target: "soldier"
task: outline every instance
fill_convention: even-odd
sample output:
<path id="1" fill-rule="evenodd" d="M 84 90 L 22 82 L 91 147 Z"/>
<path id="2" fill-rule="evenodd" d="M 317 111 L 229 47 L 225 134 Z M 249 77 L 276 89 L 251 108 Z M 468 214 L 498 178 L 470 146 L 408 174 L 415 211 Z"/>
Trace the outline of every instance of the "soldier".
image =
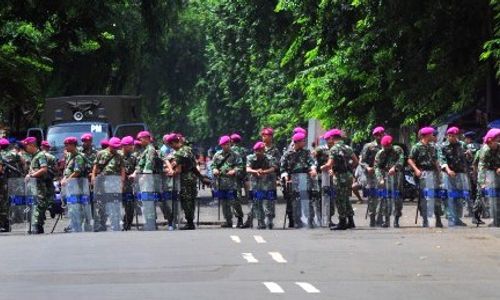
<path id="1" fill-rule="evenodd" d="M 473 203 L 477 193 L 477 169 L 474 171 L 473 165 L 474 159 L 477 153 L 480 149 L 481 145 L 475 141 L 476 133 L 473 131 L 469 131 L 464 134 L 466 149 L 467 171 L 469 178 L 471 190 L 470 196 L 468 200 L 470 200 L 466 204 L 468 209 L 466 217 L 473 217 L 472 206 L 473 208 Z"/>
<path id="2" fill-rule="evenodd" d="M 246 170 L 246 159 L 249 154 L 247 149 L 240 145 L 242 139 L 240 135 L 234 132 L 230 137 L 232 146 L 231 145 L 231 150 L 240 156 L 241 160 L 240 172 L 238 173 L 237 180 L 238 183 L 236 205 L 241 205 L 243 198 L 242 189 L 246 190 L 245 191 L 245 196 L 249 195 L 249 185 L 248 178 Z M 248 201 L 249 210 L 247 219 L 242 228 L 248 228 L 253 226 L 253 201 Z"/>
<path id="3" fill-rule="evenodd" d="M 372 132 L 374 139 L 375 140 L 364 145 L 360 155 L 360 166 L 364 169 L 367 181 L 366 187 L 368 191 L 368 211 L 370 218 L 370 227 L 375 227 L 377 222 L 377 225 L 381 225 L 381 221 L 382 214 L 380 209 L 378 212 L 378 219 L 376 223 L 377 207 L 379 207 L 379 198 L 377 197 L 376 186 L 377 186 L 376 181 L 375 175 L 374 164 L 375 156 L 381 148 L 380 142 L 385 133 L 385 129 L 380 126 L 375 128 Z"/>
<path id="4" fill-rule="evenodd" d="M 97 151 L 93 146 L 93 138 L 92 134 L 88 133 L 81 135 L 81 140 L 82 144 L 81 148 L 78 148 L 78 151 L 81 152 L 85 160 L 86 164 L 86 170 L 92 170 L 96 156 L 97 156 Z"/>
<path id="5" fill-rule="evenodd" d="M 414 173 L 415 177 L 419 179 L 421 192 L 424 196 L 420 204 L 420 209 L 423 221 L 423 227 L 429 227 L 428 219 L 434 213 L 436 220 L 435 226 L 442 228 L 441 215 L 443 214 L 442 210 L 441 199 L 438 192 L 440 185 L 440 176 L 438 158 L 438 153 L 432 141 L 434 140 L 433 134 L 435 129 L 431 127 L 425 127 L 419 130 L 420 141 L 412 147 L 409 155 L 408 162 Z"/>
<path id="6" fill-rule="evenodd" d="M 401 147 L 392 144 L 393 139 L 390 135 L 386 135 L 381 140 L 382 149 L 377 152 L 374 163 L 375 174 L 378 185 L 388 195 L 382 195 L 381 209 L 383 212 L 385 219 L 382 227 L 390 227 L 390 219 L 392 205 L 389 205 L 388 200 L 392 200 L 394 203 L 394 221 L 393 225 L 395 228 L 399 228 L 399 220 L 402 214 L 403 202 L 401 193 L 402 175 L 404 164 L 404 152 Z"/>
<path id="7" fill-rule="evenodd" d="M 281 159 L 280 165 L 281 177 L 285 179 L 288 184 L 292 183 L 294 185 L 293 189 L 295 193 L 291 205 L 293 213 L 294 225 L 295 228 L 301 228 L 306 225 L 311 228 L 313 225 L 313 214 L 311 210 L 313 206 L 309 199 L 304 199 L 308 193 L 309 187 L 309 178 L 306 177 L 306 182 L 302 183 L 299 178 L 297 182 L 293 181 L 293 177 L 304 173 L 311 177 L 315 178 L 317 175 L 316 168 L 316 164 L 309 150 L 305 149 L 306 143 L 306 135 L 300 132 L 293 135 L 292 140 L 294 144 L 292 148 L 285 153 Z M 309 215 L 304 215 L 304 213 L 309 213 Z"/>
<path id="8" fill-rule="evenodd" d="M 54 204 L 55 195 L 55 191 L 54 180 L 58 175 L 58 164 L 57 159 L 54 155 L 49 152 L 51 148 L 49 142 L 45 140 L 41 142 L 41 150 L 45 155 L 47 160 L 48 168 L 46 179 L 47 193 L 47 197 L 48 205 L 50 206 Z"/>
<path id="9" fill-rule="evenodd" d="M 102 139 L 100 142 L 101 150 L 104 150 L 108 148 L 109 147 L 109 143 L 108 139 Z"/>
<path id="10" fill-rule="evenodd" d="M 196 182 L 197 184 L 196 165 L 196 160 L 191 148 L 182 142 L 181 138 L 176 134 L 171 134 L 166 137 L 166 141 L 170 147 L 172 147 L 175 151 L 173 155 L 174 159 L 173 166 L 173 175 L 180 175 L 180 202 L 185 214 L 186 224 L 181 230 L 194 230 L 195 228 L 194 222 L 195 204 L 197 193 Z"/>
<path id="11" fill-rule="evenodd" d="M 46 196 L 47 196 L 46 185 L 46 178 L 48 170 L 48 163 L 45 155 L 37 146 L 37 139 L 34 137 L 28 137 L 22 141 L 25 150 L 32 158 L 30 162 L 30 168 L 28 173 L 26 176 L 26 181 L 32 178 L 37 179 L 36 184 L 33 188 L 35 193 L 36 193 L 34 201 L 32 205 L 31 213 L 31 234 L 44 234 L 44 229 L 43 227 L 45 219 L 45 214 L 48 207 Z"/>
<path id="12" fill-rule="evenodd" d="M 258 220 L 258 229 L 273 228 L 273 220 L 275 216 L 275 207 L 274 202 L 276 199 L 276 178 L 277 160 L 273 157 L 265 154 L 265 144 L 262 142 L 258 142 L 253 146 L 254 154 L 250 154 L 247 158 L 246 170 L 252 177 L 252 196 L 254 204 L 252 207 L 255 214 Z M 268 218 L 266 223 L 264 217 Z"/>
<path id="13" fill-rule="evenodd" d="M 212 173 L 218 183 L 216 186 L 217 191 L 219 194 L 222 201 L 223 214 L 226 221 L 221 227 L 226 228 L 231 228 L 233 213 L 231 210 L 231 205 L 237 220 L 237 227 L 243 227 L 243 214 L 241 204 L 236 201 L 237 176 L 241 171 L 242 161 L 240 156 L 231 150 L 230 140 L 231 142 L 230 136 L 222 136 L 219 140 L 219 145 L 222 149 L 215 154 L 211 165 Z"/>
<path id="14" fill-rule="evenodd" d="M 64 140 L 64 144 L 66 155 L 65 160 L 65 164 L 63 172 L 63 177 L 61 181 L 61 186 L 66 186 L 69 179 L 73 179 L 82 178 L 88 178 L 88 171 L 89 171 L 86 167 L 86 162 L 83 154 L 78 151 L 77 146 L 77 142 L 78 142 L 76 137 L 68 137 Z M 81 220 L 78 222 L 85 221 L 85 231 L 90 231 L 90 221 L 85 214 L 81 215 L 80 211 L 74 212 L 71 211 L 75 209 L 81 210 L 81 206 L 76 206 L 68 205 L 68 215 L 75 215 L 82 216 Z M 64 229 L 67 232 L 74 230 L 75 231 L 81 231 L 81 224 L 77 224 L 76 228 L 71 228 L 71 225 Z"/>
<path id="15" fill-rule="evenodd" d="M 175 208 L 176 203 L 173 202 L 178 201 L 176 193 L 179 192 L 174 184 L 174 169 L 172 165 L 174 161 L 174 156 L 175 150 L 170 147 L 167 140 L 170 134 L 166 134 L 163 138 L 163 142 L 165 147 L 168 151 L 159 151 L 158 154 L 163 163 L 163 170 L 164 182 L 163 180 L 164 187 L 163 191 L 162 200 L 160 203 L 160 208 L 164 216 L 168 223 L 168 229 L 173 231 L 174 227 L 174 218 L 173 211 Z M 172 200 L 172 206 L 170 207 L 167 202 Z M 168 191 L 165 189 L 171 189 Z"/>
<path id="16" fill-rule="evenodd" d="M 122 183 L 125 179 L 125 172 L 123 158 L 118 152 L 118 151 L 121 146 L 121 142 L 119 138 L 111 138 L 107 148 L 98 152 L 95 161 L 92 172 L 92 181 L 95 185 L 97 175 L 114 175 L 122 177 Z M 95 198 L 94 208 L 96 212 L 94 220 L 94 231 L 106 231 L 106 223 L 108 216 L 106 212 L 106 206 L 103 200 Z"/>
<path id="17" fill-rule="evenodd" d="M 125 213 L 123 220 L 123 227 L 125 231 L 130 230 L 133 222 L 134 213 L 136 205 L 134 194 L 133 185 L 134 181 L 130 177 L 134 172 L 136 168 L 137 162 L 137 157 L 134 151 L 134 138 L 130 136 L 125 136 L 121 141 L 122 148 L 119 152 L 123 159 L 125 173 L 126 177 L 124 182 L 123 203 Z"/>
<path id="18" fill-rule="evenodd" d="M 488 131 L 484 138 L 485 143 L 481 149 L 479 157 L 478 168 L 478 186 L 480 187 L 488 201 L 490 206 L 490 214 L 493 219 L 492 223 L 487 226 L 492 227 L 500 227 L 500 213 L 499 209 L 500 202 L 498 192 L 500 185 L 500 129 L 493 128 Z"/>
<path id="19" fill-rule="evenodd" d="M 333 200 L 333 190 L 331 186 L 331 178 L 329 174 L 329 170 L 322 170 L 323 175 L 318 177 L 319 182 L 319 186 L 322 187 L 322 199 L 323 201 L 322 206 L 330 207 L 329 215 L 329 219 L 323 222 L 328 222 L 328 225 L 330 228 L 337 225 L 333 223 L 331 218 L 335 215 L 335 203 L 331 200 Z M 332 131 L 330 130 L 323 135 L 323 138 L 326 142 L 326 144 L 317 147 L 314 151 L 314 155 L 316 159 L 317 165 L 321 167 L 327 164 L 329 158 L 331 147 L 333 147 L 333 140 L 331 137 Z M 327 214 L 322 216 L 324 218 L 328 218 L 328 214 L 324 209 L 323 211 Z M 328 180 L 328 182 L 323 182 L 324 178 Z M 326 203 L 327 200 L 330 203 Z"/>
<path id="20" fill-rule="evenodd" d="M 444 187 L 446 188 L 447 192 L 449 226 L 467 226 L 459 219 L 462 215 L 462 201 L 469 197 L 465 194 L 469 192 L 470 188 L 467 172 L 466 147 L 464 142 L 458 140 L 459 129 L 456 127 L 452 127 L 447 130 L 447 140 L 441 146 L 439 150 L 439 160 L 441 168 L 445 173 L 444 176 Z"/>
<path id="21" fill-rule="evenodd" d="M 333 144 L 330 150 L 330 154 L 329 159 L 326 165 L 322 166 L 322 170 L 330 170 L 330 173 L 333 178 L 333 183 L 336 193 L 336 203 L 339 216 L 339 223 L 329 229 L 334 230 L 344 230 L 352 228 L 355 228 L 354 217 L 354 211 L 350 199 L 352 184 L 352 171 L 358 164 L 358 159 L 351 147 L 345 144 L 343 140 L 343 132 L 338 129 L 331 129 L 329 139 L 333 140 L 328 142 Z"/>
<path id="22" fill-rule="evenodd" d="M 20 155 L 13 149 L 9 149 L 10 143 L 8 139 L 2 138 L 0 140 L 0 232 L 7 232 L 10 230 L 9 219 L 9 207 L 10 205 L 8 195 L 8 179 L 15 177 L 23 177 L 23 166 Z"/>

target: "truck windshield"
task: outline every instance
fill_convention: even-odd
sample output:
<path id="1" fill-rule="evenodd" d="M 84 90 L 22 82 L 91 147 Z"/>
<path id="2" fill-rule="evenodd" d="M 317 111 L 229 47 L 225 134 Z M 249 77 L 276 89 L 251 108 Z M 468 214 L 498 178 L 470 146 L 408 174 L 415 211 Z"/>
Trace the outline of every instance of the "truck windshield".
<path id="1" fill-rule="evenodd" d="M 57 149 L 60 149 L 64 147 L 64 139 L 68 137 L 73 136 L 79 139 L 83 134 L 87 133 L 91 133 L 93 136 L 93 143 L 94 147 L 99 148 L 100 140 L 109 138 L 108 133 L 108 125 L 103 123 L 88 123 L 84 124 L 73 123 L 69 124 L 62 124 L 51 127 L 49 127 L 47 134 L 47 139 L 51 146 Z"/>

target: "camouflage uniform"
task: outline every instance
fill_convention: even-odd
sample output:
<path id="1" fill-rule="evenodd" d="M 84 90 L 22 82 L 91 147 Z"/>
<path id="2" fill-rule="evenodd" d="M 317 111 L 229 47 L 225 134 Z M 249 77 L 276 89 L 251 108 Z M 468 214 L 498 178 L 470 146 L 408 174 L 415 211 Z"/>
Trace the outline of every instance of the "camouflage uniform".
<path id="1" fill-rule="evenodd" d="M 335 205 L 333 195 L 333 191 L 331 185 L 331 180 L 330 181 L 330 186 L 326 185 L 324 190 L 323 187 L 322 176 L 318 176 L 318 186 L 320 187 L 321 193 L 326 194 L 323 197 L 323 199 L 329 198 L 330 202 L 330 217 L 333 217 L 335 214 Z M 316 154 L 316 158 L 318 169 L 327 163 L 330 155 L 330 149 L 327 144 L 319 146 L 315 149 Z M 327 221 L 331 224 L 331 219 Z M 330 175 L 327 177 L 331 179 Z M 327 172 L 329 171 L 324 171 Z"/>
<path id="2" fill-rule="evenodd" d="M 237 202 L 241 204 L 244 199 L 242 189 L 245 189 L 245 195 L 246 197 L 248 192 L 245 184 L 248 180 L 246 169 L 246 164 L 247 156 L 249 155 L 248 150 L 243 147 L 239 145 L 233 145 L 231 148 L 232 151 L 239 155 L 241 159 L 241 163 L 240 170 L 241 170 L 238 174 L 237 179 L 238 177 L 237 184 L 238 182 L 237 193 Z M 249 208 L 249 215 L 253 210 L 253 202 L 249 200 L 248 204 Z"/>
<path id="3" fill-rule="evenodd" d="M 396 173 L 393 177 L 396 181 L 394 186 L 398 191 L 393 191 L 392 196 L 394 203 L 394 215 L 398 221 L 398 218 L 402 215 L 403 201 L 401 193 L 402 177 L 402 173 L 405 162 L 404 161 L 404 152 L 402 148 L 396 145 L 394 145 L 387 149 L 383 148 L 377 152 L 374 161 L 375 175 L 377 183 L 380 183 L 383 179 L 385 183 L 388 176 L 388 171 L 393 167 L 395 167 Z M 381 209 L 385 217 L 388 218 L 391 214 L 391 208 L 388 201 L 382 201 Z M 384 199 L 388 199 L 388 197 L 381 197 Z M 397 220 L 395 224 L 399 225 Z"/>
<path id="4" fill-rule="evenodd" d="M 156 150 L 153 145 L 149 144 L 142 151 L 138 157 L 138 162 L 136 168 L 137 173 L 144 174 L 160 174 L 159 170 L 155 170 L 155 161 L 158 157 L 158 154 Z"/>
<path id="5" fill-rule="evenodd" d="M 92 146 L 88 148 L 86 148 L 79 146 L 77 149 L 82 155 L 85 160 L 86 166 L 86 170 L 91 170 L 94 164 L 98 151 Z"/>
<path id="6" fill-rule="evenodd" d="M 124 183 L 123 202 L 125 213 L 123 222 L 125 230 L 130 230 L 133 220 L 135 208 L 136 206 L 134 194 L 134 181 L 128 177 L 134 173 L 137 163 L 137 157 L 134 152 L 130 152 L 126 154 L 120 149 L 119 153 L 122 157 L 126 175 L 126 178 Z"/>
<path id="7" fill-rule="evenodd" d="M 55 191 L 54 180 L 57 176 L 57 158 L 53 155 L 47 151 L 42 151 L 45 155 L 47 160 L 48 168 L 47 176 L 46 177 L 47 195 L 46 197 L 48 201 L 49 206 L 53 205 L 55 197 Z"/>
<path id="8" fill-rule="evenodd" d="M 285 152 L 280 162 L 280 171 L 282 172 L 282 176 L 286 176 L 289 180 L 292 178 L 292 174 L 307 173 L 316 167 L 316 163 L 312 157 L 310 151 L 304 148 L 297 150 L 293 148 Z M 290 200 L 290 203 L 287 203 L 287 214 L 291 214 L 293 217 L 295 227 L 301 227 L 305 225 L 302 221 L 298 205 L 298 201 L 300 201 L 299 191 L 297 186 L 293 187 L 294 193 Z M 309 198 L 309 210 L 310 214 L 308 217 L 308 226 L 312 226 L 314 215 L 314 204 Z M 312 184 L 310 176 L 308 179 L 308 190 L 310 193 Z"/>
<path id="9" fill-rule="evenodd" d="M 36 178 L 36 186 L 32 186 L 28 192 L 29 193 L 34 196 L 32 207 L 31 224 L 33 229 L 43 233 L 43 227 L 45 219 L 45 214 L 49 204 L 47 197 L 47 191 L 46 180 L 47 174 L 43 175 L 43 176 Z M 47 159 L 45 155 L 42 151 L 38 150 L 33 156 L 30 162 L 30 174 L 36 172 L 44 167 L 48 167 Z"/>
<path id="10" fill-rule="evenodd" d="M 267 224 L 268 228 L 272 228 L 275 215 L 276 186 L 276 172 L 267 175 L 266 178 L 251 175 L 252 179 L 252 190 L 253 204 L 252 209 L 253 213 L 257 218 L 259 224 L 259 228 L 264 228 L 266 225 L 264 218 L 267 217 Z M 259 169 L 266 170 L 271 168 L 278 169 L 278 162 L 274 157 L 265 155 L 259 158 L 256 154 L 251 154 L 247 156 L 246 162 L 246 166 L 252 169 Z M 254 189 L 255 186 L 258 189 Z"/>
<path id="11" fill-rule="evenodd" d="M 354 217 L 354 212 L 350 200 L 353 176 L 350 167 L 349 162 L 354 153 L 351 147 L 347 145 L 342 141 L 338 141 L 330 148 L 330 158 L 333 162 L 333 173 L 334 171 L 333 185 L 336 191 L 336 203 L 340 221 L 345 220 L 346 217 Z"/>
<path id="12" fill-rule="evenodd" d="M 468 192 L 470 189 L 467 172 L 466 146 L 464 142 L 459 141 L 455 143 L 450 143 L 449 141 L 445 141 L 441 146 L 439 150 L 439 162 L 442 170 L 447 166 L 456 173 L 456 177 L 450 177 L 445 171 L 443 174 L 444 188 L 446 188 L 448 201 L 451 205 L 447 205 L 448 215 L 449 219 L 453 219 L 452 222 L 457 222 L 462 224 L 462 222 L 453 218 L 461 218 L 463 211 L 463 205 L 462 201 L 466 200 L 469 201 L 470 197 L 465 198 L 462 191 L 466 190 Z M 460 191 L 459 195 L 456 191 Z M 453 212 L 448 210 L 453 209 Z"/>
<path id="13" fill-rule="evenodd" d="M 471 191 L 470 196 L 470 200 L 467 204 L 469 218 L 473 215 L 472 210 L 473 212 L 474 199 L 476 199 L 478 189 L 477 188 L 477 169 L 478 168 L 474 169 L 474 162 L 476 155 L 479 151 L 482 146 L 477 143 L 473 142 L 466 145 L 466 150 L 467 170 L 470 182 Z M 476 166 L 477 168 L 477 163 Z"/>
<path id="14" fill-rule="evenodd" d="M 433 198 L 435 202 L 434 207 L 434 213 L 436 217 L 436 221 L 440 223 L 440 218 L 443 214 L 442 207 L 442 201 L 438 191 L 440 187 L 440 172 L 438 169 L 438 152 L 436 148 L 432 143 L 426 144 L 419 142 L 412 147 L 408 158 L 413 160 L 418 168 L 424 174 L 419 178 L 421 192 L 429 191 L 428 198 Z M 427 199 L 422 198 L 420 209 L 424 221 L 424 225 L 426 225 L 427 215 Z M 426 186 L 425 173 L 429 174 L 429 176 L 433 176 L 434 180 L 433 182 L 428 181 L 426 182 L 432 186 Z"/>
<path id="15" fill-rule="evenodd" d="M 379 199 L 377 196 L 376 188 L 377 186 L 375 173 L 369 173 L 367 170 L 368 167 L 373 168 L 376 154 L 381 148 L 380 144 L 376 141 L 372 141 L 372 142 L 365 144 L 361 152 L 360 157 L 360 164 L 364 170 L 367 182 L 366 187 L 365 187 L 368 192 L 368 210 L 370 217 L 370 226 L 375 226 L 375 217 L 377 214 L 377 208 L 379 205 Z M 379 210 L 377 215 L 381 216 L 381 210 Z"/>
<path id="16" fill-rule="evenodd" d="M 10 205 L 8 191 L 8 179 L 16 177 L 22 177 L 24 176 L 22 163 L 21 158 L 14 150 L 5 149 L 0 151 L 0 164 L 3 168 L 3 170 L 0 179 L 0 228 L 4 228 L 6 231 L 9 227 L 8 220 L 8 217 Z M 18 170 L 18 172 L 10 168 L 7 164 L 14 168 Z"/>
<path id="17" fill-rule="evenodd" d="M 94 164 L 97 167 L 96 178 L 100 175 L 113 175 L 120 176 L 124 165 L 123 159 L 121 155 L 117 152 L 111 154 L 110 148 L 106 149 L 98 152 Z M 95 199 L 98 197 L 95 197 L 94 207 L 95 211 L 94 222 L 94 231 L 106 231 L 106 222 L 108 217 L 106 213 L 106 203 L 101 199 Z"/>
<path id="18" fill-rule="evenodd" d="M 240 202 L 237 201 L 236 192 L 237 186 L 237 175 L 241 172 L 242 160 L 240 156 L 231 150 L 224 152 L 222 149 L 213 156 L 211 167 L 212 172 L 216 169 L 220 171 L 218 178 L 216 178 L 217 184 L 216 188 L 219 193 L 221 193 L 222 206 L 224 218 L 226 219 L 227 225 L 231 225 L 233 213 L 231 210 L 231 205 L 239 222 L 243 219 L 243 214 Z M 234 169 L 236 172 L 236 176 L 228 176 L 227 172 Z"/>
<path id="19" fill-rule="evenodd" d="M 491 203 L 497 201 L 499 195 L 488 195 L 489 191 L 483 191 L 484 188 L 491 189 L 495 189 L 495 193 L 498 193 L 498 189 L 500 189 L 500 180 L 499 176 L 496 172 L 497 169 L 500 168 L 500 145 L 495 150 L 490 148 L 486 143 L 477 154 L 479 154 L 478 163 L 478 188 L 482 191 L 487 193 L 485 194 L 489 201 L 487 201 L 485 206 L 489 205 L 489 208 L 484 210 L 489 210 L 490 217 L 494 218 L 493 219 L 493 225 L 499 227 L 500 225 L 498 222 L 498 212 L 494 210 L 497 209 L 497 203 Z M 495 172 L 494 178 L 494 182 L 489 182 L 489 185 L 487 187 L 487 172 Z"/>
<path id="20" fill-rule="evenodd" d="M 188 226 L 192 226 L 194 230 L 194 223 L 195 203 L 197 194 L 197 190 L 196 186 L 197 182 L 197 177 L 193 171 L 196 167 L 196 160 L 191 148 L 191 147 L 184 145 L 173 153 L 174 157 L 177 166 L 181 166 L 180 183 L 180 192 L 179 197 L 182 208 L 184 210 L 185 216 Z"/>
<path id="21" fill-rule="evenodd" d="M 72 173 L 77 173 L 77 175 L 71 178 L 87 178 L 89 170 L 87 166 L 87 163 L 84 157 L 80 152 L 77 151 L 73 153 L 66 153 L 65 158 L 65 166 L 63 172 L 63 178 L 68 178 Z M 91 231 L 91 216 L 92 218 L 91 210 L 88 203 L 85 203 L 86 207 L 75 205 L 68 205 L 68 216 L 77 215 L 81 215 L 84 226 L 84 231 Z M 71 226 L 65 230 L 81 231 L 81 226 L 78 226 L 78 228 L 71 228 Z M 81 200 L 86 202 L 90 199 L 83 199 Z"/>

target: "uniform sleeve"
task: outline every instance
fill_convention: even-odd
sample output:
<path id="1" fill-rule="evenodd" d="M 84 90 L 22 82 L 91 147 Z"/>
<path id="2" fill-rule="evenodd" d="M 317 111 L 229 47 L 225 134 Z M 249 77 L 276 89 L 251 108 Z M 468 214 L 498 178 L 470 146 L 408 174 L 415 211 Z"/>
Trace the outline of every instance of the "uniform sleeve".
<path id="1" fill-rule="evenodd" d="M 487 161 L 490 152 L 488 147 L 488 149 L 485 148 L 480 151 L 478 162 L 478 184 L 481 185 L 485 183 L 486 181 Z"/>
<path id="2" fill-rule="evenodd" d="M 242 157 L 239 154 L 235 153 L 234 169 L 236 172 L 240 172 L 243 171 L 243 165 L 244 165 Z"/>
<path id="3" fill-rule="evenodd" d="M 252 155 L 248 155 L 246 159 L 246 167 L 250 167 L 251 169 L 252 165 L 252 161 L 253 157 Z"/>
<path id="4" fill-rule="evenodd" d="M 74 159 L 73 168 L 73 172 L 76 173 L 80 174 L 84 172 L 83 171 L 85 167 L 85 163 L 84 159 L 81 155 L 77 155 Z"/>
<path id="5" fill-rule="evenodd" d="M 418 147 L 417 145 L 413 145 L 411 149 L 408 157 L 409 159 L 416 160 L 416 159 L 418 156 Z"/>
<path id="6" fill-rule="evenodd" d="M 446 144 L 445 146 L 437 148 L 438 158 L 438 162 L 441 168 L 446 168 L 444 167 L 448 166 L 448 163 L 446 155 L 444 153 L 443 149 L 446 148 Z"/>
<path id="7" fill-rule="evenodd" d="M 364 168 L 368 167 L 369 165 L 363 160 L 366 158 L 369 146 L 369 143 L 368 143 L 364 145 L 360 154 L 360 156 L 359 165 L 360 165 Z"/>
<path id="8" fill-rule="evenodd" d="M 317 162 L 312 156 L 311 152 L 309 151 L 307 151 L 308 153 L 307 161 L 309 168 L 314 169 L 318 168 L 317 167 Z"/>
<path id="9" fill-rule="evenodd" d="M 384 150 L 379 150 L 375 156 L 374 165 L 375 171 L 375 175 L 378 181 L 379 180 L 383 177 L 381 166 L 381 158 L 383 151 Z"/>
<path id="10" fill-rule="evenodd" d="M 396 152 L 398 156 L 396 164 L 396 168 L 399 170 L 402 170 L 405 164 L 405 160 L 404 153 L 403 149 L 401 147 L 397 147 L 396 150 Z"/>
<path id="11" fill-rule="evenodd" d="M 48 167 L 48 163 L 47 159 L 45 155 L 39 155 L 38 159 L 38 163 L 40 168 L 47 167 Z"/>

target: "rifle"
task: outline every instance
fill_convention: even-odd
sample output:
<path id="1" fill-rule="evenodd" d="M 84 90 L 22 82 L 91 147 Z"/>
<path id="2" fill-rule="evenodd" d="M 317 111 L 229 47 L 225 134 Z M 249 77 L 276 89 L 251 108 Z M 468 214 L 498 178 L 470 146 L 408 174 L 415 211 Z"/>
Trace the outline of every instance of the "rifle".
<path id="1" fill-rule="evenodd" d="M 1 158 L 3 165 L 9 169 L 17 173 L 22 176 L 23 174 L 23 172 L 22 172 L 18 169 L 10 164 L 3 158 Z"/>

